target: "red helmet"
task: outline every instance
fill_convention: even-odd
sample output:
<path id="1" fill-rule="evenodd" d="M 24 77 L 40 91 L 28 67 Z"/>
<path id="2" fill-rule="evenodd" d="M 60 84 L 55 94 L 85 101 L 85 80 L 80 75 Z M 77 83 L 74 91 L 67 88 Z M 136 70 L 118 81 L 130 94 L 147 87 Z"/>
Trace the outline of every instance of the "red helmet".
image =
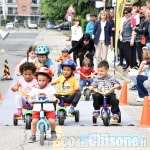
<path id="1" fill-rule="evenodd" d="M 38 74 L 43 74 L 47 76 L 50 80 L 51 82 L 53 75 L 52 71 L 48 68 L 43 66 L 43 67 L 37 69 L 35 73 L 36 78 Z"/>

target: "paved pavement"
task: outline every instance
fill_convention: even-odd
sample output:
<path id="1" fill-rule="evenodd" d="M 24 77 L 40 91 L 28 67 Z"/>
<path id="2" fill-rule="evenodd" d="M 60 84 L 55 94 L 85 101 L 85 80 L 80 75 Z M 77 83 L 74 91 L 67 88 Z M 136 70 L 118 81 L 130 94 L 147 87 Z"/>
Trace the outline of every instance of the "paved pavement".
<path id="1" fill-rule="evenodd" d="M 56 67 L 58 63 L 53 60 L 61 55 L 61 50 L 64 46 L 70 48 L 70 42 L 66 41 L 67 37 L 66 37 L 60 32 L 50 30 L 29 30 L 21 30 L 18 32 L 12 31 L 10 35 L 6 41 L 0 41 L 0 51 L 3 49 L 6 51 L 4 53 L 0 52 L 0 75 L 1 77 L 3 74 L 3 64 L 5 59 L 7 58 L 9 64 L 11 76 L 14 79 L 11 81 L 0 81 L 0 89 L 3 98 L 5 98 L 3 102 L 1 102 L 0 107 L 1 112 L 0 115 L 0 133 L 1 137 L 0 144 L 0 149 L 4 149 L 8 150 L 13 149 L 21 150 L 32 149 L 40 149 L 42 150 L 50 148 L 55 149 L 121 149 L 150 149 L 150 130 L 146 128 L 139 128 L 135 126 L 140 123 L 141 114 L 142 110 L 142 102 L 138 103 L 137 104 L 136 100 L 137 91 L 128 91 L 128 100 L 129 106 L 120 106 L 122 114 L 122 122 L 119 124 L 113 123 L 108 127 L 103 126 L 101 119 L 95 126 L 92 122 L 92 114 L 93 109 L 92 104 L 92 99 L 88 102 L 84 101 L 84 99 L 81 99 L 76 109 L 79 109 L 81 114 L 79 123 L 75 123 L 74 118 L 66 118 L 64 126 L 57 126 L 57 130 L 59 141 L 55 142 L 51 142 L 50 138 L 50 134 L 48 134 L 48 138 L 45 143 L 44 147 L 39 146 L 39 136 L 37 136 L 37 142 L 30 144 L 27 143 L 30 136 L 30 130 L 24 130 L 24 123 L 20 121 L 18 126 L 13 126 L 13 114 L 16 110 L 15 101 L 15 97 L 16 93 L 14 93 L 9 89 L 17 82 L 18 78 L 14 70 L 16 62 L 20 61 L 26 55 L 26 51 L 31 44 L 38 45 L 44 44 L 48 46 L 51 50 L 50 57 Z M 124 81 L 128 81 L 128 78 L 125 78 L 120 74 L 117 71 L 115 76 L 122 85 Z M 113 52 L 109 51 L 108 55 L 108 59 L 111 66 L 112 66 Z M 121 90 L 116 90 L 117 97 L 119 98 Z M 113 76 L 114 71 L 111 67 L 110 72 Z M 75 76 L 79 81 L 79 74 Z M 54 78 L 57 78 L 56 73 Z M 58 89 L 58 86 L 55 87 Z"/>

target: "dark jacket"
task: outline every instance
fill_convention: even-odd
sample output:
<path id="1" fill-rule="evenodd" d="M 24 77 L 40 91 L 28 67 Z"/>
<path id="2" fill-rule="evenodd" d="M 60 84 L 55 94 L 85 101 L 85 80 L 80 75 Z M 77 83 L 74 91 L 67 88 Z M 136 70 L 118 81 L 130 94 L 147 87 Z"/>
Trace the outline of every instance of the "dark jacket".
<path id="1" fill-rule="evenodd" d="M 93 54 L 94 48 L 94 39 L 93 41 L 92 37 L 87 45 L 84 45 L 83 40 L 83 36 L 74 47 L 69 50 L 69 54 L 73 52 L 73 51 L 77 51 L 78 53 L 79 58 L 81 54 L 82 55 L 84 55 L 87 51 L 91 52 L 88 54 Z"/>
<path id="2" fill-rule="evenodd" d="M 140 34 L 144 34 L 145 35 L 146 43 L 150 43 L 150 39 L 148 31 L 149 22 L 145 19 L 144 23 L 143 24 L 143 28 L 135 28 L 135 32 L 139 34 L 140 32 Z"/>
<path id="3" fill-rule="evenodd" d="M 106 24 L 104 28 L 105 36 L 105 45 L 110 45 L 111 43 L 111 37 L 113 36 L 112 31 L 112 26 L 110 22 L 106 21 Z M 101 21 L 97 21 L 94 26 L 93 33 L 95 36 L 95 45 L 98 45 L 99 40 L 101 32 Z"/>
<path id="4" fill-rule="evenodd" d="M 139 27 L 137 28 L 142 29 L 143 28 L 145 20 L 145 17 L 143 16 L 141 16 L 140 21 Z M 141 41 L 143 34 L 139 33 L 137 33 L 136 38 L 136 42 L 141 42 Z"/>

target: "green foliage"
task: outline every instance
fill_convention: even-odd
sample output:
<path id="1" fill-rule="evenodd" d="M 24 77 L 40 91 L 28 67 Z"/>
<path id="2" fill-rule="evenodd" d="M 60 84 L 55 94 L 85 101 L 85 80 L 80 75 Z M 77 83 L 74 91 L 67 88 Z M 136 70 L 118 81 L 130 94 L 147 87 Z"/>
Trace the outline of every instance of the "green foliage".
<path id="1" fill-rule="evenodd" d="M 42 20 L 40 21 L 38 26 L 42 28 L 44 28 L 46 25 L 46 20 Z"/>
<path id="2" fill-rule="evenodd" d="M 1 19 L 1 25 L 4 26 L 11 21 L 7 19 L 3 19 L 2 21 Z"/>

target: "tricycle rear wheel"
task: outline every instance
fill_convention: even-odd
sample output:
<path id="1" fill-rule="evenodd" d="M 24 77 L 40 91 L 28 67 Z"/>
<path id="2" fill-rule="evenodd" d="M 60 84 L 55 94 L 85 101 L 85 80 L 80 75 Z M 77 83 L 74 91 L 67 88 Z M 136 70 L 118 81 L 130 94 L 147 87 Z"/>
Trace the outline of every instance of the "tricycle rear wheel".
<path id="1" fill-rule="evenodd" d="M 75 113 L 75 122 L 79 122 L 80 114 L 79 115 L 79 110 L 76 110 Z"/>
<path id="2" fill-rule="evenodd" d="M 97 123 L 97 117 L 96 119 L 93 115 L 93 123 Z"/>
<path id="3" fill-rule="evenodd" d="M 18 119 L 15 118 L 17 117 L 13 117 L 13 121 L 15 127 L 16 126 L 18 125 Z"/>

